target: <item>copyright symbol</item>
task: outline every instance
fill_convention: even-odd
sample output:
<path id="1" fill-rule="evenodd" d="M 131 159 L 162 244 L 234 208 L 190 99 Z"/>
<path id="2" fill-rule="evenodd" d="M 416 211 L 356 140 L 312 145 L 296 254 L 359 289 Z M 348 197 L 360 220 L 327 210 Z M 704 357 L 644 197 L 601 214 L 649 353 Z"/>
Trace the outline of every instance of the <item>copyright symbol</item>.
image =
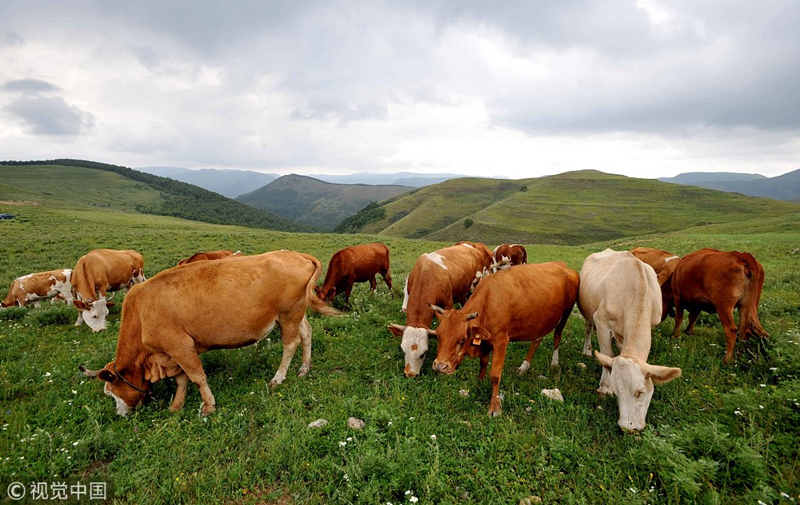
<path id="1" fill-rule="evenodd" d="M 18 500 L 22 499 L 25 495 L 26 491 L 25 485 L 19 482 L 12 482 L 7 489 L 7 493 L 8 497 L 12 500 Z"/>

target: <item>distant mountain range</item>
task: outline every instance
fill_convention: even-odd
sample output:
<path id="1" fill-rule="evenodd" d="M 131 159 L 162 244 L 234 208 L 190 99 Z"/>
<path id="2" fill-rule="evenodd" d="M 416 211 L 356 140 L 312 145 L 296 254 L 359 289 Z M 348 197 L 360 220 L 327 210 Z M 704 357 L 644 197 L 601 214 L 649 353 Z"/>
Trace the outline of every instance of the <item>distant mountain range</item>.
<path id="1" fill-rule="evenodd" d="M 194 170 L 180 167 L 160 166 L 152 166 L 148 167 L 136 167 L 136 170 L 192 184 L 227 197 L 233 198 L 268 184 L 278 178 L 279 174 L 267 174 L 253 171 L 233 170 L 204 169 Z"/>
<path id="2" fill-rule="evenodd" d="M 231 198 L 236 198 L 266 185 L 282 176 L 272 173 L 268 174 L 252 171 L 229 169 L 222 170 L 209 168 L 198 170 L 179 167 L 165 166 L 135 167 L 135 169 L 140 171 L 192 184 Z M 414 187 L 422 187 L 465 176 L 458 174 L 446 173 L 426 174 L 410 172 L 400 172 L 387 174 L 369 173 L 357 173 L 345 175 L 314 174 L 307 176 L 329 183 L 346 184 L 390 185 Z"/>
<path id="3" fill-rule="evenodd" d="M 571 245 L 629 237 L 660 231 L 665 232 L 698 226 L 771 217 L 800 212 L 800 204 L 763 199 L 702 188 L 608 174 L 591 170 L 586 170 L 539 178 L 516 180 L 461 178 L 415 190 L 387 201 L 370 205 L 341 223 L 336 230 L 341 232 L 362 233 L 442 241 L 477 240 L 492 244 L 509 242 Z"/>
<path id="4" fill-rule="evenodd" d="M 237 198 L 238 201 L 269 212 L 290 220 L 325 231 L 330 231 L 345 218 L 354 214 L 371 202 L 385 200 L 415 189 L 411 187 L 392 185 L 339 184 L 325 182 L 311 177 L 292 174 L 279 178 L 267 185 Z"/>
<path id="5" fill-rule="evenodd" d="M 703 172 L 693 172 L 680 174 L 671 178 L 659 178 L 660 181 L 678 184 L 696 186 L 723 191 L 741 193 L 745 195 L 800 202 L 800 169 L 782 175 L 769 178 L 759 174 L 748 174 L 724 172 L 713 173 Z"/>

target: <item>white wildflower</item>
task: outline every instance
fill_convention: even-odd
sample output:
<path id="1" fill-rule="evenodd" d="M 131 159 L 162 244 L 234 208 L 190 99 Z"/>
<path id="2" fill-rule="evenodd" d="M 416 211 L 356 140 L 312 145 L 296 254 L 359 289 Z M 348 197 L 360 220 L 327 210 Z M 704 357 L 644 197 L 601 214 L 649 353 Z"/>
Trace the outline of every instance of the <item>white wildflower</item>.
<path id="1" fill-rule="evenodd" d="M 344 447 L 348 444 L 347 443 L 346 441 L 341 441 L 337 444 L 339 444 L 339 447 Z"/>
<path id="2" fill-rule="evenodd" d="M 415 496 L 411 496 L 409 499 L 410 502 L 412 503 L 416 503 L 418 502 L 418 498 Z"/>
<path id="3" fill-rule="evenodd" d="M 437 436 L 434 434 L 429 437 L 433 440 L 437 440 Z"/>

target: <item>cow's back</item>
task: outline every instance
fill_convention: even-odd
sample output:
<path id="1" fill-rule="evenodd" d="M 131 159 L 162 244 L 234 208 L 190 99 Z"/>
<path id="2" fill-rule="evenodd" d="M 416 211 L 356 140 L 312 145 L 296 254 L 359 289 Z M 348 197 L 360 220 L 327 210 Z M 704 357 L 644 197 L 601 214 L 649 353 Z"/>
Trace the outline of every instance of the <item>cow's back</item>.
<path id="1" fill-rule="evenodd" d="M 347 247 L 335 253 L 332 258 L 328 270 L 336 277 L 343 277 L 352 276 L 356 282 L 362 282 L 371 279 L 375 274 L 389 272 L 389 252 L 388 247 L 381 243 L 372 243 Z"/>
<path id="2" fill-rule="evenodd" d="M 763 287 L 764 275 L 763 266 L 749 253 L 736 251 L 724 252 L 711 249 L 702 249 L 684 257 L 675 269 L 672 281 L 673 292 L 683 300 L 694 301 L 708 300 L 711 304 L 726 298 L 733 298 L 739 301 L 752 298 L 759 299 Z"/>
<path id="3" fill-rule="evenodd" d="M 527 336 L 543 336 L 550 332 L 566 314 L 570 313 L 577 300 L 580 280 L 579 274 L 562 262 L 550 262 L 548 263 L 519 265 L 511 269 L 501 271 L 482 280 L 462 311 L 466 313 L 478 312 L 481 326 L 493 334 L 507 330 L 512 341 Z"/>
<path id="4" fill-rule="evenodd" d="M 612 330 L 620 335 L 629 335 L 657 325 L 661 321 L 662 307 L 661 294 L 655 271 L 627 251 L 615 251 L 607 249 L 599 253 L 592 254 L 585 260 L 580 273 L 579 309 L 586 320 L 593 321 L 595 314 L 599 311 L 606 315 Z"/>
<path id="5" fill-rule="evenodd" d="M 201 261 L 163 271 L 143 283 L 134 286 L 126 296 L 123 317 L 137 317 L 141 319 L 143 335 L 166 330 L 191 335 L 199 345 L 208 344 L 214 347 L 226 347 L 226 339 L 248 339 L 264 328 L 281 313 L 308 306 L 309 283 L 316 280 L 315 274 L 318 270 L 319 261 L 308 256 L 290 251 L 276 251 L 259 255 L 231 257 L 223 261 Z"/>
<path id="6" fill-rule="evenodd" d="M 76 291 L 86 300 L 94 299 L 95 291 L 109 289 L 113 291 L 126 286 L 134 275 L 143 274 L 143 256 L 135 250 L 122 250 L 96 249 L 81 257 L 73 270 L 72 283 Z"/>

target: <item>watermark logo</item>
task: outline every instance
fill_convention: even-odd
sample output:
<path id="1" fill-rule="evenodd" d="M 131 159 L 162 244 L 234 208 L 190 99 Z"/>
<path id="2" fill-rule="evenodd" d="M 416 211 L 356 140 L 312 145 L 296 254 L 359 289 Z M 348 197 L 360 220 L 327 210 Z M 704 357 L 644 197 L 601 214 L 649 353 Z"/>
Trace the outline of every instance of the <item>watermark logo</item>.
<path id="1" fill-rule="evenodd" d="M 34 482 L 27 486 L 20 482 L 13 482 L 7 487 L 6 492 L 9 499 L 14 501 L 18 501 L 24 498 L 28 495 L 29 500 L 33 501 L 40 500 L 66 500 L 70 499 L 77 500 L 99 500 L 103 501 L 107 499 L 107 482 L 91 482 L 87 484 L 82 482 L 77 482 L 71 485 L 66 482 L 52 481 L 54 482 Z"/>

